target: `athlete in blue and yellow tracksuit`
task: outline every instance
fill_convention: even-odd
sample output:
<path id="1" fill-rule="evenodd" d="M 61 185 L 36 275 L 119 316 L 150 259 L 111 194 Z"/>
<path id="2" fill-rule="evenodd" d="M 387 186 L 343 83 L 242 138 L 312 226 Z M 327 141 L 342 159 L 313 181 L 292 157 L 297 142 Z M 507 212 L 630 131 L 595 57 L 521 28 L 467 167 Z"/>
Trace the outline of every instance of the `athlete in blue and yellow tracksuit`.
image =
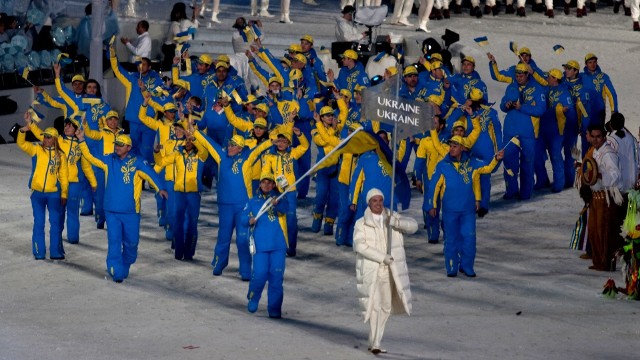
<path id="1" fill-rule="evenodd" d="M 475 214 L 478 209 L 481 196 L 480 191 L 479 174 L 489 174 L 498 163 L 498 158 L 494 159 L 487 167 L 484 162 L 471 157 L 464 149 L 463 140 L 459 135 L 451 138 L 451 145 L 449 153 L 436 167 L 428 189 L 428 197 L 432 215 L 436 214 L 438 202 L 442 207 L 442 217 L 444 233 L 444 257 L 447 276 L 452 277 L 456 276 L 458 271 L 462 272 L 470 277 L 475 277 L 474 264 L 476 249 L 476 225 Z"/>
<path id="2" fill-rule="evenodd" d="M 202 191 L 201 174 L 208 152 L 199 142 L 193 142 L 188 138 L 183 145 L 176 147 L 174 151 L 156 159 L 156 167 L 165 167 L 169 165 L 173 167 L 174 190 L 173 194 L 175 198 L 173 202 L 175 207 L 172 226 L 174 238 L 175 258 L 179 260 L 192 260 L 195 252 L 198 236 L 197 225 L 199 217 L 201 200 L 200 192 Z"/>
<path id="3" fill-rule="evenodd" d="M 20 129 L 17 138 L 17 145 L 32 158 L 32 170 L 28 186 L 32 190 L 31 197 L 34 219 L 34 223 L 32 235 L 32 252 L 36 260 L 44 259 L 46 255 L 45 232 L 46 210 L 49 209 L 50 235 L 50 259 L 64 259 L 64 251 L 62 243 L 61 229 L 63 206 L 66 202 L 68 191 L 68 173 L 65 154 L 58 148 L 56 140 L 58 133 L 54 128 L 46 128 L 42 145 L 29 143 L 25 139 L 25 134 L 30 128 L 26 126 Z"/>
<path id="4" fill-rule="evenodd" d="M 576 108 L 571 94 L 567 87 L 562 83 L 563 73 L 558 69 L 550 69 L 548 80 L 535 78 L 542 86 L 546 86 L 547 94 L 547 108 L 540 121 L 540 133 L 536 145 L 536 154 L 535 167 L 536 181 L 535 190 L 551 185 L 545 166 L 545 156 L 547 152 L 552 165 L 553 177 L 552 192 L 559 192 L 566 186 L 565 173 L 565 166 L 562 154 L 563 150 L 564 136 L 566 130 L 576 132 L 577 128 L 577 117 Z"/>
<path id="5" fill-rule="evenodd" d="M 138 80 L 142 81 L 146 89 L 154 89 L 163 84 L 160 77 L 150 66 L 146 61 L 143 61 L 139 67 L 141 72 L 127 72 L 118 62 L 114 48 L 112 46 L 109 51 L 111 67 L 115 76 L 125 88 L 125 98 L 127 99 L 125 113 L 123 118 L 129 122 L 129 131 L 132 141 L 134 149 L 149 163 L 153 163 L 153 148 L 155 137 L 154 131 L 148 128 L 141 123 L 139 117 L 139 111 L 144 100 L 143 95 L 138 85 Z M 145 115 L 153 117 L 153 109 L 147 106 Z"/>
<path id="6" fill-rule="evenodd" d="M 509 85 L 501 102 L 500 108 L 506 115 L 504 121 L 503 138 L 506 143 L 516 136 L 520 146 L 507 146 L 503 164 L 506 189 L 504 199 L 510 199 L 518 196 L 520 200 L 529 199 L 532 195 L 534 184 L 535 143 L 538 136 L 540 118 L 546 109 L 546 97 L 544 91 L 533 79 L 529 79 L 528 68 L 523 64 L 518 64 L 516 76 L 517 80 Z M 518 174 L 520 174 L 520 185 L 518 188 Z"/>
<path id="7" fill-rule="evenodd" d="M 584 158 L 590 146 L 586 138 L 586 134 L 590 123 L 590 117 L 589 110 L 591 107 L 590 93 L 584 87 L 581 79 L 579 75 L 579 65 L 577 61 L 573 60 L 569 60 L 566 64 L 563 64 L 565 77 L 563 82 L 569 90 L 576 108 L 577 121 L 576 128 L 572 128 L 570 124 L 566 124 L 563 144 L 565 161 L 565 187 L 570 187 L 574 185 L 575 175 L 574 160 L 571 154 L 572 148 L 576 145 L 577 137 L 580 136 L 582 147 L 582 158 Z"/>
<path id="8" fill-rule="evenodd" d="M 162 181 L 147 162 L 137 154 L 131 152 L 131 138 L 126 135 L 119 135 L 115 140 L 115 152 L 109 155 L 94 157 L 90 152 L 84 140 L 84 134 L 81 129 L 77 134 L 83 155 L 95 166 L 99 167 L 104 170 L 106 188 L 104 206 L 107 226 L 108 250 L 106 261 L 107 271 L 115 282 L 121 282 L 128 277 L 131 265 L 136 262 L 139 242 L 140 220 L 140 205 L 143 180 L 147 182 L 163 196 L 167 196 Z"/>
<path id="9" fill-rule="evenodd" d="M 250 277 L 251 265 L 251 257 L 249 253 L 249 249 L 247 229 L 243 224 L 240 217 L 245 204 L 252 194 L 251 176 L 252 166 L 259 158 L 260 154 L 272 145 L 270 141 L 265 141 L 253 149 L 244 146 L 244 140 L 240 135 L 235 135 L 231 138 L 227 147 L 223 147 L 200 131 L 195 131 L 194 136 L 199 145 L 205 148 L 220 168 L 217 189 L 217 197 L 219 220 L 218 238 L 216 244 L 212 263 L 214 276 L 220 276 L 228 264 L 231 239 L 234 227 L 236 231 L 236 243 L 238 251 L 239 265 L 239 272 L 242 279 L 247 281 Z"/>
<path id="10" fill-rule="evenodd" d="M 82 187 L 80 173 L 84 173 L 87 180 L 92 189 L 97 189 L 97 184 L 91 164 L 83 157 L 79 147 L 78 139 L 74 135 L 78 125 L 74 120 L 66 119 L 65 122 L 64 134 L 57 137 L 58 148 L 64 152 L 67 161 L 68 177 L 68 196 L 66 206 L 63 206 L 60 218 L 61 224 L 61 232 L 64 228 L 65 216 L 66 212 L 67 232 L 67 242 L 74 244 L 79 243 L 80 233 L 80 223 L 79 218 Z M 43 139 L 44 133 L 33 121 L 30 126 L 31 131 L 39 140 Z"/>
<path id="11" fill-rule="evenodd" d="M 338 164 L 331 164 L 324 167 L 316 173 L 316 197 L 314 203 L 312 232 L 316 233 L 320 231 L 326 207 L 326 213 L 324 229 L 324 235 L 333 235 L 333 226 L 338 215 L 339 200 L 338 197 Z M 315 127 L 312 131 L 313 140 L 318 148 L 316 163 L 326 156 L 336 145 L 332 142 L 327 142 L 325 139 L 329 137 L 337 137 L 345 124 L 348 111 L 346 104 L 342 98 L 338 97 L 337 103 L 340 110 L 338 120 L 334 122 L 334 113 L 332 107 L 326 106 L 321 108 Z M 322 132 L 327 136 L 321 136 Z"/>
<path id="12" fill-rule="evenodd" d="M 265 201 L 272 201 L 281 194 L 276 190 L 273 175 L 267 171 L 262 174 L 260 188 L 247 203 L 242 212 L 241 220 L 245 226 L 250 227 L 255 246 L 255 254 L 253 254 L 253 269 L 247 297 L 249 301 L 247 307 L 249 312 L 256 312 L 265 285 L 268 281 L 268 304 L 267 308 L 269 316 L 273 318 L 280 318 L 283 299 L 283 285 L 287 244 L 287 225 L 288 201 L 286 195 L 259 218 L 255 219 Z"/>
<path id="13" fill-rule="evenodd" d="M 285 196 L 289 204 L 286 217 L 287 221 L 287 234 L 288 244 L 287 255 L 292 257 L 296 255 L 298 227 L 297 222 L 297 193 L 296 189 L 293 185 L 296 181 L 296 177 L 294 169 L 294 161 L 299 159 L 309 148 L 309 143 L 305 135 L 301 132 L 295 133 L 300 145 L 291 148 L 292 141 L 291 126 L 294 124 L 290 123 L 281 128 L 277 136 L 276 144 L 263 155 L 262 160 L 262 171 L 271 171 L 274 175 L 277 181 L 278 191 L 282 192 L 287 191 Z M 282 185 L 286 183 L 286 187 Z"/>
<path id="14" fill-rule="evenodd" d="M 608 102 L 611 113 L 618 112 L 618 107 L 617 94 L 613 85 L 608 75 L 602 71 L 597 63 L 598 58 L 592 53 L 585 55 L 585 65 L 584 70 L 580 75 L 584 88 L 592 94 L 591 98 L 592 112 L 589 114 L 592 121 L 599 120 L 603 125 L 606 119 L 606 102 Z"/>
<path id="15" fill-rule="evenodd" d="M 112 110 L 107 113 L 104 120 L 104 125 L 100 131 L 95 131 L 84 121 L 85 138 L 91 139 L 98 144 L 94 147 L 95 151 L 90 147 L 90 150 L 97 154 L 101 154 L 105 156 L 112 154 L 115 150 L 115 139 L 118 135 L 123 134 L 123 129 L 118 127 L 119 116 L 117 112 Z M 104 172 L 101 168 L 93 166 L 94 171 L 97 183 L 97 189 L 95 193 L 95 206 L 97 226 L 98 229 L 103 229 L 106 220 L 104 210 L 105 177 Z"/>

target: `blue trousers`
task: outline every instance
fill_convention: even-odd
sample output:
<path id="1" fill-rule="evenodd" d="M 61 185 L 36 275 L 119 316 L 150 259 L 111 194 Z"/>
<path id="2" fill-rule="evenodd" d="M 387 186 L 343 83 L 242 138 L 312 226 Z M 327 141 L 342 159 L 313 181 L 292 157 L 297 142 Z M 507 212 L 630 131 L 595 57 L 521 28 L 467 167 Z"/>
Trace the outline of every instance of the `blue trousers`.
<path id="1" fill-rule="evenodd" d="M 268 252 L 257 252 L 253 257 L 253 269 L 251 279 L 249 284 L 248 301 L 258 304 L 265 285 L 268 281 L 268 305 L 267 307 L 269 316 L 281 316 L 281 311 L 283 300 L 283 284 L 285 268 L 285 260 L 286 256 L 284 250 L 276 250 Z"/>
<path id="2" fill-rule="evenodd" d="M 108 239 L 108 251 L 106 261 L 107 270 L 114 281 L 121 281 L 128 277 L 130 266 L 136 262 L 139 242 L 140 216 L 138 213 L 118 213 L 105 211 L 107 225 L 108 229 L 107 233 Z"/>
<path id="3" fill-rule="evenodd" d="M 205 186 L 210 187 L 212 186 L 212 181 L 215 176 L 217 179 L 218 168 L 218 164 L 214 161 L 212 157 L 208 157 L 203 168 L 202 176 L 207 178 L 207 180 L 204 184 Z M 224 141 L 226 134 L 226 129 L 215 131 L 211 130 L 207 130 L 207 135 L 213 140 L 217 143 L 224 147 L 225 145 Z"/>
<path id="4" fill-rule="evenodd" d="M 565 131 L 563 138 L 564 162 L 564 173 L 565 183 L 564 187 L 569 188 L 573 186 L 575 179 L 576 171 L 574 167 L 574 160 L 571 153 L 572 148 L 576 145 L 578 134 L 574 132 Z"/>
<path id="5" fill-rule="evenodd" d="M 78 178 L 79 178 L 79 182 L 81 186 L 80 191 L 80 209 L 81 213 L 86 214 L 91 214 L 93 211 L 93 194 L 90 183 L 86 177 L 81 169 L 79 169 Z"/>
<path id="6" fill-rule="evenodd" d="M 520 143 L 520 147 L 510 144 L 506 147 L 503 161 L 505 183 L 506 187 L 505 198 L 512 198 L 519 195 L 519 199 L 523 200 L 531 198 L 534 185 L 534 168 L 536 141 L 534 138 L 519 138 Z M 505 134 L 503 138 L 509 139 L 513 136 Z M 520 183 L 518 187 L 518 173 L 520 177 Z"/>
<path id="7" fill-rule="evenodd" d="M 96 177 L 97 183 L 97 188 L 94 194 L 95 208 L 95 213 L 96 223 L 100 224 L 105 222 L 104 201 L 105 185 L 104 171 L 100 168 L 94 166 L 93 169 Z"/>
<path id="8" fill-rule="evenodd" d="M 310 169 L 311 165 L 311 149 L 309 148 L 299 159 L 295 161 L 294 172 L 295 170 L 296 179 L 298 179 Z M 311 176 L 308 176 L 296 185 L 297 194 L 298 198 L 302 199 L 307 197 L 308 192 L 310 185 Z M 312 139 L 310 127 L 307 129 L 306 127 L 301 129 L 301 130 L 307 139 Z M 299 141 L 297 137 L 294 137 L 292 146 L 296 146 L 299 145 Z"/>
<path id="9" fill-rule="evenodd" d="M 552 132 L 547 131 L 541 133 L 539 137 L 536 141 L 536 152 L 535 165 L 536 183 L 543 185 L 550 183 L 547 173 L 545 163 L 545 154 L 548 154 L 552 167 L 553 179 L 552 192 L 560 192 L 565 187 L 565 176 L 564 161 L 562 156 L 563 146 L 563 136 Z"/>
<path id="10" fill-rule="evenodd" d="M 445 267 L 447 274 L 457 274 L 459 268 L 467 274 L 475 274 L 473 270 L 476 251 L 476 230 L 475 211 L 467 212 L 443 212 L 442 218 L 444 225 L 444 249 Z"/>
<path id="11" fill-rule="evenodd" d="M 174 192 L 175 204 L 174 224 L 173 228 L 175 248 L 175 258 L 180 260 L 185 259 L 189 260 L 193 258 L 195 251 L 198 236 L 197 225 L 199 217 L 201 198 L 200 193 L 196 192 Z"/>
<path id="12" fill-rule="evenodd" d="M 132 149 L 139 154 L 148 162 L 152 165 L 154 163 L 153 152 L 155 137 L 156 133 L 140 122 L 136 122 L 130 121 L 130 135 L 132 142 Z"/>
<path id="13" fill-rule="evenodd" d="M 314 219 L 316 214 L 321 218 L 324 213 L 325 215 L 325 222 L 330 223 L 334 223 L 338 213 L 339 202 L 338 195 L 338 183 L 337 174 L 331 174 L 327 172 L 319 171 L 316 176 L 316 195 L 314 203 Z M 326 215 L 325 212 L 325 207 L 326 209 Z"/>
<path id="14" fill-rule="evenodd" d="M 437 208 L 438 212 L 435 218 L 428 213 L 430 209 L 428 198 L 428 190 L 430 183 L 430 179 L 423 179 L 423 204 L 422 208 L 423 214 L 423 219 L 424 219 L 427 232 L 427 239 L 431 241 L 435 241 L 439 240 L 440 234 L 440 230 L 439 207 Z"/>
<path id="15" fill-rule="evenodd" d="M 291 256 L 295 256 L 296 252 L 297 244 L 298 227 L 297 220 L 297 191 L 291 191 L 286 193 L 286 198 L 288 202 L 288 210 L 286 214 L 287 231 L 288 239 L 288 246 L 287 253 Z"/>
<path id="16" fill-rule="evenodd" d="M 165 188 L 168 193 L 168 199 L 164 199 L 158 194 L 155 195 L 157 206 L 157 211 L 159 219 L 159 224 L 165 227 L 165 236 L 167 240 L 174 240 L 174 231 L 173 224 L 174 226 L 175 203 L 174 182 L 172 181 L 164 180 Z M 164 172 L 160 175 L 163 176 Z"/>
<path id="17" fill-rule="evenodd" d="M 245 204 L 222 204 L 218 203 L 219 215 L 219 222 L 218 237 L 214 251 L 214 257 L 212 263 L 215 272 L 217 271 L 221 272 L 228 265 L 231 237 L 235 227 L 236 233 L 236 244 L 238 252 L 239 262 L 239 273 L 243 279 L 249 279 L 251 275 L 251 255 L 249 249 L 249 245 L 248 228 L 242 224 L 241 217 Z"/>
<path id="18" fill-rule="evenodd" d="M 79 234 L 80 224 L 79 220 L 80 200 L 82 184 L 78 182 L 70 182 L 68 189 L 68 197 L 66 205 L 66 210 L 64 207 L 60 217 L 61 231 L 64 229 L 65 215 L 66 214 L 67 241 L 74 244 L 79 242 Z"/>
<path id="19" fill-rule="evenodd" d="M 31 200 L 34 219 L 34 223 L 32 235 L 32 250 L 33 254 L 36 259 L 44 259 L 46 255 L 45 233 L 46 210 L 48 209 L 49 213 L 50 233 L 50 257 L 57 258 L 64 256 L 62 240 L 61 218 L 63 209 L 59 192 L 44 193 L 44 192 L 33 191 L 31 195 Z"/>
<path id="20" fill-rule="evenodd" d="M 339 205 L 339 210 L 337 226 L 335 237 L 336 239 L 336 245 L 341 245 L 352 246 L 353 242 L 353 230 L 355 222 L 354 219 L 354 213 L 349 207 L 351 203 L 349 200 L 349 185 L 338 183 Z"/>

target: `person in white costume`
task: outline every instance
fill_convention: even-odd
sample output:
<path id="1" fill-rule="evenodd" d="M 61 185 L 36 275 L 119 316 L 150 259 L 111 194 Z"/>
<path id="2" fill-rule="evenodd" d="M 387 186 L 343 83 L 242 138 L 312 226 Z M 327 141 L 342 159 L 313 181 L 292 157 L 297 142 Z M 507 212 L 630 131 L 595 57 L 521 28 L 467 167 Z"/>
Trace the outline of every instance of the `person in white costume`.
<path id="1" fill-rule="evenodd" d="M 368 205 L 363 217 L 358 220 L 354 227 L 353 248 L 356 253 L 356 271 L 359 300 L 364 309 L 364 321 L 370 323 L 369 344 L 369 351 L 375 354 L 387 352 L 381 346 L 381 341 L 387 321 L 391 313 L 398 314 L 411 314 L 411 292 L 403 241 L 403 233 L 412 234 L 418 230 L 418 224 L 414 219 L 402 216 L 383 206 L 384 196 L 379 189 L 374 188 L 368 191 L 366 198 Z M 388 242 L 388 226 L 391 226 L 391 240 Z"/>

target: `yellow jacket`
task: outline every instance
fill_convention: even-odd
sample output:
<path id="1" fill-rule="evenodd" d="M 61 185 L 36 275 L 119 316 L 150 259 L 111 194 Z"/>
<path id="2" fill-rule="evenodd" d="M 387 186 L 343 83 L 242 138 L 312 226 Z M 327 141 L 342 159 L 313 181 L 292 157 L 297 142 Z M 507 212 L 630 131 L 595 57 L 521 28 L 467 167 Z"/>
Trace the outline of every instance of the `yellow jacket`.
<path id="1" fill-rule="evenodd" d="M 88 127 L 84 127 L 85 135 L 86 137 L 96 141 L 102 140 L 103 150 L 103 155 L 105 156 L 111 154 L 115 151 L 115 139 L 118 135 L 123 133 L 123 129 L 117 128 L 115 133 L 107 127 L 103 127 L 101 131 L 92 130 Z"/>
<path id="2" fill-rule="evenodd" d="M 25 152 L 32 157 L 33 163 L 31 177 L 29 181 L 29 186 L 32 190 L 47 193 L 60 191 L 61 197 L 66 199 L 68 195 L 68 175 L 67 160 L 63 152 L 57 153 L 55 148 L 44 148 L 41 144 L 35 145 L 25 140 L 25 133 L 18 131 L 17 141 L 17 145 Z"/>
<path id="3" fill-rule="evenodd" d="M 68 138 L 61 134 L 57 139 L 59 148 L 66 154 L 68 174 L 68 182 L 73 183 L 79 182 L 78 172 L 79 174 L 78 164 L 79 162 L 85 176 L 89 182 L 92 188 L 97 188 L 97 183 L 96 178 L 90 163 L 83 157 L 79 147 L 79 143 L 76 137 Z M 43 132 L 35 123 L 31 123 L 30 129 L 36 138 L 42 141 L 43 137 Z"/>
<path id="4" fill-rule="evenodd" d="M 204 161 L 207 159 L 208 155 L 206 148 L 197 141 L 193 143 L 196 147 L 197 151 L 186 152 L 186 149 L 181 150 L 176 150 L 164 156 L 160 156 L 160 153 L 154 153 L 156 164 L 154 168 L 157 170 L 169 165 L 173 168 L 172 177 L 174 180 L 174 190 L 177 192 L 198 192 L 201 190 L 199 186 L 200 182 L 199 180 L 204 165 Z M 170 173 L 167 169 L 166 174 Z"/>
<path id="5" fill-rule="evenodd" d="M 298 137 L 300 144 L 294 148 L 289 147 L 287 150 L 280 152 L 275 147 L 263 155 L 262 162 L 262 168 L 269 168 L 276 178 L 279 176 L 284 175 L 289 185 L 287 189 L 292 191 L 296 189 L 292 186 L 296 180 L 293 161 L 299 159 L 309 149 L 309 143 L 304 134 L 302 133 Z M 281 193 L 285 190 L 278 185 L 278 189 Z"/>

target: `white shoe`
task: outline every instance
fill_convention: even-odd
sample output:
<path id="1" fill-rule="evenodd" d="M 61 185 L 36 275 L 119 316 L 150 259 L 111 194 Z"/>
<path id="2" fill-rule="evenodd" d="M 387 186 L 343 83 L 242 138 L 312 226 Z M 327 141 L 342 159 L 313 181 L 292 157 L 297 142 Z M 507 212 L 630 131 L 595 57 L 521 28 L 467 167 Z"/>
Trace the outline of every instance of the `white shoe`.
<path id="1" fill-rule="evenodd" d="M 316 6 L 320 5 L 314 0 L 303 0 L 302 2 L 307 5 Z"/>
<path id="2" fill-rule="evenodd" d="M 262 17 L 271 18 L 272 18 L 275 16 L 271 14 L 267 11 L 265 10 L 261 10 L 263 11 L 260 11 L 258 15 Z"/>
<path id="3" fill-rule="evenodd" d="M 406 19 L 400 19 L 399 21 L 398 19 L 398 24 L 404 25 L 407 26 L 415 26 Z"/>
<path id="4" fill-rule="evenodd" d="M 416 30 L 416 31 L 420 31 L 428 33 L 432 32 L 426 27 L 426 25 L 424 26 L 419 26 Z"/>
<path id="5" fill-rule="evenodd" d="M 293 22 L 289 19 L 289 15 L 288 14 L 286 15 L 282 15 L 281 20 L 280 18 L 280 23 L 292 24 Z"/>
<path id="6" fill-rule="evenodd" d="M 212 22 L 217 23 L 221 23 L 219 19 L 218 21 L 217 15 L 219 14 L 216 13 L 212 13 L 211 20 Z"/>
<path id="7" fill-rule="evenodd" d="M 252 9 L 251 12 L 251 16 L 258 16 L 258 13 L 256 9 Z"/>
<path id="8" fill-rule="evenodd" d="M 200 9 L 199 14 L 199 16 L 200 18 L 204 18 L 204 14 L 206 9 L 204 6 Z"/>

